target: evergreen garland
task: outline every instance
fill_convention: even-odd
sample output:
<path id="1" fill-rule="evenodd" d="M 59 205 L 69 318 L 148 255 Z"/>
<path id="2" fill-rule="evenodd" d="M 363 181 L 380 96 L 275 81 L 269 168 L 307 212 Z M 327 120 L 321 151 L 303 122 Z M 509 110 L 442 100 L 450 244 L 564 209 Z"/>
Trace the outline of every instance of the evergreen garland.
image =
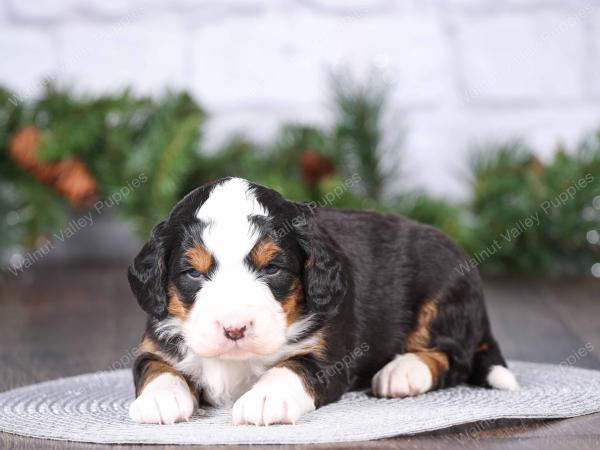
<path id="1" fill-rule="evenodd" d="M 274 188 L 290 199 L 313 201 L 321 206 L 363 208 L 400 213 L 441 228 L 465 247 L 483 271 L 498 274 L 518 273 L 571 274 L 589 273 L 590 265 L 600 262 L 600 245 L 589 241 L 590 231 L 599 229 L 600 206 L 600 133 L 591 136 L 573 153 L 558 149 L 550 163 L 543 164 L 525 144 L 514 142 L 478 151 L 471 160 L 472 200 L 463 204 L 432 197 L 418 191 L 393 194 L 390 185 L 398 169 L 402 126 L 384 126 L 387 92 L 385 85 L 372 81 L 361 85 L 339 76 L 332 79 L 334 119 L 328 126 L 316 127 L 299 124 L 283 125 L 271 145 L 259 145 L 240 135 L 234 135 L 220 148 L 209 152 L 202 148 L 202 130 L 207 114 L 188 94 L 170 92 L 157 99 L 132 95 L 130 91 L 96 97 L 84 96 L 50 86 L 36 102 L 22 102 L 10 91 L 0 88 L 0 261 L 21 249 L 33 248 L 66 223 L 73 210 L 94 207 L 94 201 L 109 202 L 119 196 L 119 206 L 114 210 L 134 227 L 142 241 L 183 195 L 205 182 L 224 176 L 240 176 Z M 29 129 L 39 138 L 34 153 L 15 152 L 15 139 Z M 87 202 L 70 190 L 81 186 L 82 176 L 96 197 Z M 540 221 L 534 225 L 521 223 L 536 212 Z M 490 247 L 497 240 L 500 244 L 492 254 Z M 587 180 L 585 186 L 573 188 L 580 180 Z M 31 164 L 30 155 L 37 157 L 35 169 Z M 503 239 L 516 227 L 511 239 Z M 67 171 L 70 182 L 64 183 Z"/>

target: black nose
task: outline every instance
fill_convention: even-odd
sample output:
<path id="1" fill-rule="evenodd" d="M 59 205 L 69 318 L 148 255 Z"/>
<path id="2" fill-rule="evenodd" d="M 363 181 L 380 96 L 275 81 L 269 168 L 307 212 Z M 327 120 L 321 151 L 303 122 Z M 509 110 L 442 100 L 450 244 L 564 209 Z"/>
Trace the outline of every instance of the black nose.
<path id="1" fill-rule="evenodd" d="M 246 325 L 241 327 L 225 327 L 223 328 L 224 332 L 224 334 L 227 338 L 231 340 L 236 341 L 244 337 L 246 329 Z"/>

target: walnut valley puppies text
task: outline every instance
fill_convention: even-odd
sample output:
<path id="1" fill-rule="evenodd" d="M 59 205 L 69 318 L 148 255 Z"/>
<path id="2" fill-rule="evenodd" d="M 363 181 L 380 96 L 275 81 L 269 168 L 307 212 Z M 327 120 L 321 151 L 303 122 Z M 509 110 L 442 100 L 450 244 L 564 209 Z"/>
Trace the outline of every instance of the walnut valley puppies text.
<path id="1" fill-rule="evenodd" d="M 522 218 L 515 222 L 512 227 L 508 228 L 499 234 L 498 238 L 489 243 L 487 247 L 475 253 L 473 257 L 466 260 L 455 267 L 455 271 L 461 275 L 477 267 L 482 263 L 493 256 L 502 249 L 503 245 L 510 243 L 517 239 L 528 230 L 532 228 L 540 225 L 541 221 L 549 217 L 555 209 L 560 208 L 574 199 L 579 192 L 585 189 L 593 183 L 595 178 L 590 172 L 583 177 L 577 180 L 556 196 L 550 199 L 545 200 L 539 205 L 538 209 L 528 216 Z"/>
<path id="2" fill-rule="evenodd" d="M 358 359 L 363 357 L 368 352 L 370 348 L 368 343 L 363 342 L 349 353 L 344 355 L 342 359 L 327 367 L 317 372 L 316 374 L 317 380 L 321 383 L 325 382 L 327 378 L 341 374 L 346 369 L 350 368 Z"/>
<path id="3" fill-rule="evenodd" d="M 132 192 L 146 182 L 148 178 L 143 172 L 135 178 L 131 180 L 125 185 L 105 198 L 94 203 L 91 209 L 86 213 L 76 218 L 71 219 L 64 227 L 55 232 L 34 250 L 19 256 L 9 264 L 9 271 L 15 276 L 30 268 L 51 252 L 58 245 L 63 243 L 78 233 L 94 225 L 96 217 L 100 216 L 103 212 L 121 204 Z"/>

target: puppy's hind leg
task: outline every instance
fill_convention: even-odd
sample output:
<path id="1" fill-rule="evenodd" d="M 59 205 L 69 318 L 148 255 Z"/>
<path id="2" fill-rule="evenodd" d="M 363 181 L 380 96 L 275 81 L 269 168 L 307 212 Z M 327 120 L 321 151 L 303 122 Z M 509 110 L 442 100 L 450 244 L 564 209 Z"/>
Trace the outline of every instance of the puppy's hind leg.
<path id="1" fill-rule="evenodd" d="M 497 343 L 489 331 L 476 349 L 473 358 L 471 373 L 468 382 L 475 385 L 484 386 L 502 390 L 517 390 L 519 386 L 514 374 L 509 370 Z"/>

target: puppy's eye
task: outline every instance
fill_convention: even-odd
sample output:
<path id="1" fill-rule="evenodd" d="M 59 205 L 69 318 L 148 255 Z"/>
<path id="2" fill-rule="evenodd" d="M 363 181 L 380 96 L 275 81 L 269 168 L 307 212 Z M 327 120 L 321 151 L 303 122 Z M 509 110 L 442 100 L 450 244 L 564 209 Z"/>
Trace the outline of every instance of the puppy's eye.
<path id="1" fill-rule="evenodd" d="M 199 271 L 195 269 L 191 269 L 185 272 L 188 276 L 192 278 L 197 279 L 203 276 L 203 274 Z"/>
<path id="2" fill-rule="evenodd" d="M 277 274 L 280 270 L 280 267 L 277 266 L 273 264 L 269 264 L 262 269 L 265 274 L 269 275 L 273 275 Z"/>

